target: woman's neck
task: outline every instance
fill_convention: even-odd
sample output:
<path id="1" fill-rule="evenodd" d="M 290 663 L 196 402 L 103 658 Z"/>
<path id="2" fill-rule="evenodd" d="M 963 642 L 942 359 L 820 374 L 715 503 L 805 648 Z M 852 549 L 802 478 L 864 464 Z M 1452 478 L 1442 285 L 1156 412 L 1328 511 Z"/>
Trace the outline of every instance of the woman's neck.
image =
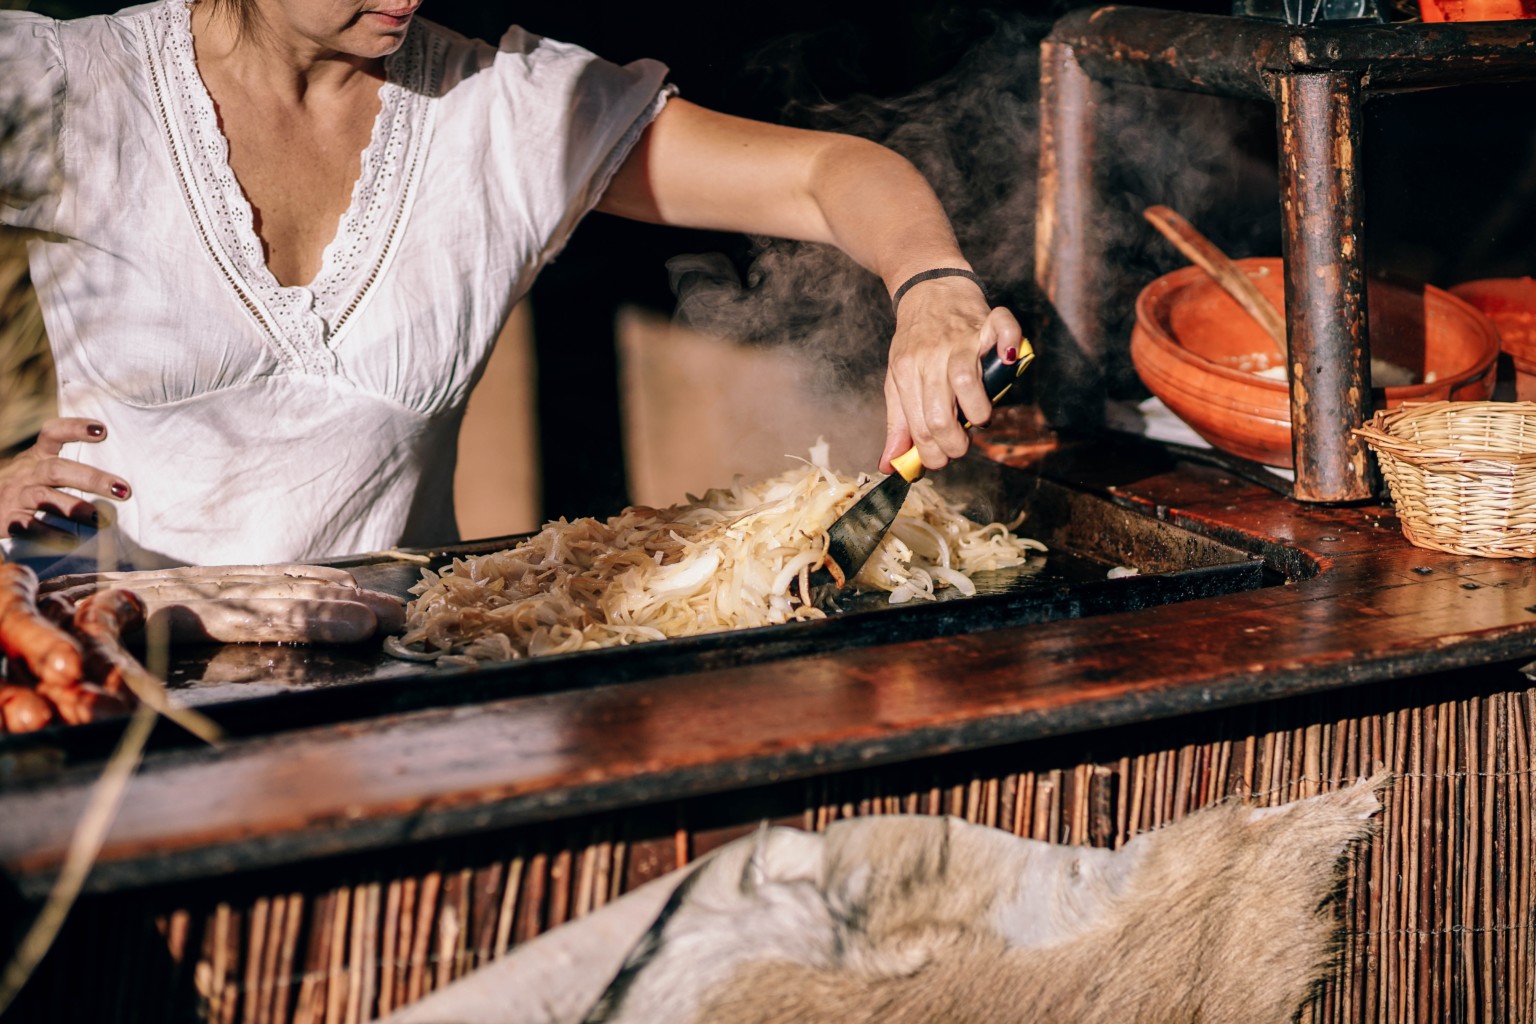
<path id="1" fill-rule="evenodd" d="M 260 17 L 245 27 L 229 11 L 202 0 L 191 5 L 191 23 L 198 66 L 206 79 L 211 73 L 228 83 L 239 83 L 244 89 L 295 104 L 311 103 L 317 95 L 336 95 L 359 87 L 374 89 L 385 77 L 383 57 L 361 57 L 328 47 L 276 19 Z"/>

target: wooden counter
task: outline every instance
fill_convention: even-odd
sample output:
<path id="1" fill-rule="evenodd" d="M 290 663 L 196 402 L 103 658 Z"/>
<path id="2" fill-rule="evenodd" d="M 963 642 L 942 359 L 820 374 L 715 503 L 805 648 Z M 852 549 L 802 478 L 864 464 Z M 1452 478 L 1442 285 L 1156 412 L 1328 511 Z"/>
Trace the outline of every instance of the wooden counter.
<path id="1" fill-rule="evenodd" d="M 1178 748 L 1205 712 L 1488 666 L 1504 690 L 1522 682 L 1514 668 L 1536 654 L 1536 562 L 1451 556 L 1408 546 L 1389 510 L 1302 506 L 1220 470 L 1188 462 L 1160 465 L 1086 446 L 1052 460 L 1051 475 L 1111 495 L 1120 503 L 1258 553 L 1292 579 L 1279 585 L 1132 612 L 881 646 L 453 707 L 432 708 L 236 741 L 218 750 L 173 747 L 152 752 L 130 787 L 88 886 L 94 892 L 145 890 L 173 903 L 177 887 L 216 877 L 277 878 L 267 869 L 328 863 L 362 864 L 371 853 L 409 861 L 411 850 L 441 851 L 454 837 L 537 833 L 563 821 L 580 827 L 625 809 L 667 817 L 679 801 L 901 764 L 939 763 L 950 754 L 1048 744 L 1086 759 L 1117 726 L 1162 733 Z M 25 898 L 41 895 L 58 867 L 95 773 L 91 763 L 44 771 L 35 765 L 18 767 L 0 791 L 0 865 Z"/>

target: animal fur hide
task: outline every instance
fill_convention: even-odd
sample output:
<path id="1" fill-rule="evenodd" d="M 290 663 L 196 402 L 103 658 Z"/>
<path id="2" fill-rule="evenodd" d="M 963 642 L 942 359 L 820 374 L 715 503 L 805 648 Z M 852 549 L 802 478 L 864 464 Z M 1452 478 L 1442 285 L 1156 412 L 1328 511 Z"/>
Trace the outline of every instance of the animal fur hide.
<path id="1" fill-rule="evenodd" d="M 769 829 L 719 852 L 681 886 L 587 1021 L 737 1024 L 965 1022 L 1115 1022 L 1290 1022 L 1328 962 L 1336 929 L 1330 902 L 1345 846 L 1368 833 L 1381 781 L 1376 780 L 1266 811 L 1235 803 L 1202 811 L 1133 840 L 1117 851 L 1055 846 L 946 817 L 870 817 L 837 822 L 823 836 Z"/>

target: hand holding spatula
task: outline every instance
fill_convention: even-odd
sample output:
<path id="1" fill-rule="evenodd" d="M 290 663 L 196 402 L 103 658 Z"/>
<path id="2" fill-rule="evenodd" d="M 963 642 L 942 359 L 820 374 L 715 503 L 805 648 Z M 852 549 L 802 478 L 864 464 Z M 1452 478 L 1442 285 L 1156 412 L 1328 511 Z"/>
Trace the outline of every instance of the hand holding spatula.
<path id="1" fill-rule="evenodd" d="M 871 556 L 898 515 L 911 485 L 923 476 L 924 468 L 917 447 L 913 446 L 906 453 L 891 460 L 895 471 L 866 493 L 830 527 L 826 571 L 839 589 L 861 569 Z M 1033 360 L 1034 353 L 1027 340 L 1020 339 L 1018 361 L 1008 364 L 992 349 L 982 357 L 982 382 L 989 399 L 995 404 L 1009 389 L 1014 381 Z M 967 429 L 971 423 L 963 421 Z"/>

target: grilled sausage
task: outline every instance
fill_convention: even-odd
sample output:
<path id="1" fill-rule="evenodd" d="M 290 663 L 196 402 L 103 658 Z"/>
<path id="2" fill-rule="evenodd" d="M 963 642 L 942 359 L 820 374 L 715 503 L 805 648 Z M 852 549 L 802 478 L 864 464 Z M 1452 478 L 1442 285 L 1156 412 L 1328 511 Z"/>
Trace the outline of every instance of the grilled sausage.
<path id="1" fill-rule="evenodd" d="M 54 712 L 50 704 L 30 688 L 11 684 L 0 684 L 0 732 L 15 733 L 32 732 L 49 724 L 54 719 Z"/>
<path id="2" fill-rule="evenodd" d="M 253 598 L 238 600 L 213 599 L 188 601 L 161 605 L 149 611 L 146 629 L 153 634 L 164 628 L 173 642 L 268 642 L 314 644 L 351 644 L 372 638 L 378 628 L 378 618 L 368 605 L 355 600 L 318 600 L 295 598 Z"/>
<path id="3" fill-rule="evenodd" d="M 138 699 L 208 742 L 216 743 L 223 734 L 217 725 L 195 711 L 175 708 L 166 700 L 162 684 L 129 653 L 120 640 L 123 635 L 145 623 L 145 606 L 131 590 L 115 590 L 93 595 L 80 602 L 75 611 L 74 626 L 86 641 L 91 664 L 106 687 L 116 687 L 119 692 L 107 694 L 128 703 Z"/>
<path id="4" fill-rule="evenodd" d="M 284 577 L 236 577 L 214 581 L 191 581 L 157 582 L 131 587 L 132 592 L 142 600 L 147 615 L 153 615 L 161 606 L 207 601 L 248 601 L 254 599 L 304 599 L 318 602 L 328 600 L 352 601 L 364 604 L 375 612 L 378 630 L 388 633 L 399 632 L 404 627 L 405 602 L 391 594 L 321 580 Z M 124 589 L 120 584 L 108 583 L 99 587 L 91 584 L 55 592 L 44 597 L 78 601 L 93 594 L 100 594 Z"/>
<path id="5" fill-rule="evenodd" d="M 127 651 L 122 642 L 122 637 L 142 627 L 146 617 L 143 603 L 134 592 L 127 590 L 110 590 L 87 597 L 76 605 L 73 616 L 73 627 L 83 643 L 89 677 L 101 685 L 107 693 L 121 696 L 130 693 L 124 674 L 145 670 Z"/>
<path id="6" fill-rule="evenodd" d="M 82 677 L 83 657 L 79 644 L 58 626 L 49 621 L 39 610 L 37 604 L 38 580 L 30 567 L 13 563 L 0 564 L 0 649 L 8 659 L 22 662 L 41 685 L 64 685 L 79 682 Z"/>
<path id="7" fill-rule="evenodd" d="M 37 695 L 45 700 L 57 710 L 59 718 L 67 724 L 76 725 L 127 714 L 131 709 L 130 703 L 121 696 L 107 692 L 104 688 L 90 683 L 79 682 L 71 684 L 48 686 L 39 685 Z"/>
<path id="8" fill-rule="evenodd" d="M 267 578 L 284 577 L 321 580 L 356 587 L 356 579 L 350 572 L 332 567 L 300 564 L 290 564 L 196 566 L 167 569 L 75 574 L 51 578 L 43 583 L 42 591 L 49 592 L 87 585 L 100 586 L 110 584 L 131 587 L 159 582 L 196 581 L 214 581 L 238 576 Z"/>

